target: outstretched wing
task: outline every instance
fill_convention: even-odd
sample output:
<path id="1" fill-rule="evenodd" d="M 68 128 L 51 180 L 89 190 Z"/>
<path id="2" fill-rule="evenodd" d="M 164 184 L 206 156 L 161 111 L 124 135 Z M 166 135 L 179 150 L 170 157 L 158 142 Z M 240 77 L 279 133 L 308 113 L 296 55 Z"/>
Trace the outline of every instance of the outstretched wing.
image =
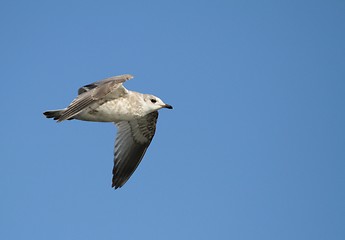
<path id="1" fill-rule="evenodd" d="M 58 119 L 58 122 L 71 118 L 79 113 L 84 109 L 92 104 L 98 102 L 96 101 L 103 100 L 114 99 L 123 95 L 127 93 L 127 90 L 121 85 L 126 81 L 134 77 L 128 73 L 124 75 L 116 76 L 112 77 L 81 87 L 78 91 L 78 97 L 72 101 L 72 102 L 61 115 Z"/>
<path id="2" fill-rule="evenodd" d="M 124 82 L 128 80 L 133 78 L 133 76 L 129 74 L 125 74 L 123 75 L 115 76 L 98 81 L 95 82 L 84 86 L 78 89 L 78 95 L 82 94 L 83 93 L 88 91 L 105 84 L 111 82 L 115 81 L 123 83 Z"/>
<path id="3" fill-rule="evenodd" d="M 156 111 L 136 120 L 127 121 L 123 121 L 116 124 L 118 128 L 118 132 L 115 143 L 114 158 L 113 176 L 112 183 L 112 187 L 118 188 L 123 186 L 126 182 L 131 176 L 141 161 L 144 155 L 152 140 L 155 133 L 157 120 L 158 116 L 158 112 Z"/>

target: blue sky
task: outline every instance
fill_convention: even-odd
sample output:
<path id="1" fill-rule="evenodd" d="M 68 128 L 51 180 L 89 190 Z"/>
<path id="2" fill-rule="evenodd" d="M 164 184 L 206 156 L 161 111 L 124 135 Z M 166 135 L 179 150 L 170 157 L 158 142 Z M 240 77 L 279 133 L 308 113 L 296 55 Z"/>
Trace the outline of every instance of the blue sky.
<path id="1" fill-rule="evenodd" d="M 0 5 L 1 35 L 0 41 L 1 108 L 0 217 L 0 239 L 235 239 L 239 240 L 264 239 L 345 239 L 345 205 L 345 113 L 345 1 L 114 1 L 2 1 Z M 116 129 L 112 124 L 69 121 L 58 124 L 43 117 L 42 111 L 65 107 L 74 98 L 79 87 L 97 80 L 125 73 L 131 73 L 136 77 L 124 85 L 131 90 L 154 94 L 174 106 L 174 110 L 161 110 L 157 133 L 140 166 L 124 187 L 115 191 L 111 187 L 112 153 Z"/>

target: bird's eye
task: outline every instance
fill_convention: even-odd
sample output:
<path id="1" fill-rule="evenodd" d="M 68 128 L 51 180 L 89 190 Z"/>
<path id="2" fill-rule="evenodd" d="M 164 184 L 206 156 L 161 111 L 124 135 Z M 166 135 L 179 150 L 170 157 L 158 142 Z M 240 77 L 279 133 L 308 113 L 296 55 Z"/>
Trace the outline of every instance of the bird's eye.
<path id="1" fill-rule="evenodd" d="M 156 103 L 158 101 L 155 99 L 151 99 L 152 104 L 153 103 Z"/>

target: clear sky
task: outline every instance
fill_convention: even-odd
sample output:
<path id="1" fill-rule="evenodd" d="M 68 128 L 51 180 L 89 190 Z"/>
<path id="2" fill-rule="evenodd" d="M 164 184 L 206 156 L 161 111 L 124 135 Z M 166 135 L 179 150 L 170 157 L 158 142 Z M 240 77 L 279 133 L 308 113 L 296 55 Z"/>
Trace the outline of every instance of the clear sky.
<path id="1" fill-rule="evenodd" d="M 51 239 L 207 239 L 266 240 L 345 239 L 345 1 L 232 1 L 228 0 L 134 1 L 45 1 L 1 1 L 0 8 L 1 147 L 0 174 L 0 239 Z M 160 111 L 157 133 L 140 166 L 124 187 L 115 191 L 111 187 L 111 172 L 113 164 L 113 147 L 116 130 L 112 123 L 95 123 L 76 121 L 68 121 L 58 124 L 43 117 L 42 112 L 49 109 L 63 108 L 73 100 L 79 87 L 97 80 L 125 73 L 131 73 L 136 77 L 125 84 L 128 89 L 155 94 L 175 108 Z"/>

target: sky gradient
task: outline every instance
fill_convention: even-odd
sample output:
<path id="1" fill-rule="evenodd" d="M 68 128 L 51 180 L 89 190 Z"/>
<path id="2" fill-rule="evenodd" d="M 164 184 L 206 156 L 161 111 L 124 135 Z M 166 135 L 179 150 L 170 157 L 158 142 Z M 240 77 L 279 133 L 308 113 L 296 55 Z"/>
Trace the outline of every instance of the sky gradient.
<path id="1" fill-rule="evenodd" d="M 67 239 L 207 239 L 266 240 L 345 239 L 345 44 L 345 1 L 339 1 L 137 1 L 64 1 L 1 1 L 0 6 L 1 33 L 0 46 L 1 109 L 0 212 L 0 239 Z M 141 164 L 127 183 L 116 191 L 111 188 L 111 172 L 113 165 L 113 151 L 116 129 L 113 124 L 69 121 L 58 124 L 42 115 L 45 110 L 65 107 L 73 100 L 79 87 L 104 78 L 125 73 L 133 74 L 135 78 L 125 83 L 127 89 L 156 95 L 175 109 L 160 111 L 156 135 Z"/>

